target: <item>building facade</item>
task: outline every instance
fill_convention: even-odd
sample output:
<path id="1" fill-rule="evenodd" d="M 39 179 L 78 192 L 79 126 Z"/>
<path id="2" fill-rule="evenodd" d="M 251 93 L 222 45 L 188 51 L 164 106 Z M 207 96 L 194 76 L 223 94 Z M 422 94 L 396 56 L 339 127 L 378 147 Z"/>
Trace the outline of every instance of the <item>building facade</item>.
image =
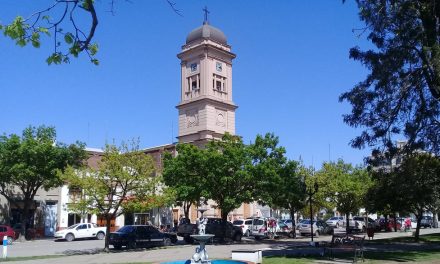
<path id="1" fill-rule="evenodd" d="M 191 31 L 188 35 L 181 51 L 177 56 L 180 60 L 181 78 L 180 88 L 181 92 L 180 101 L 177 106 L 179 127 L 178 138 L 178 143 L 190 143 L 202 147 L 208 140 L 220 140 L 225 133 L 235 135 L 235 112 L 238 107 L 233 100 L 232 64 L 236 55 L 231 52 L 231 48 L 224 33 L 220 30 L 210 25 L 206 19 L 202 25 Z M 55 231 L 80 222 L 91 222 L 105 227 L 105 219 L 97 215 L 80 215 L 69 211 L 69 204 L 76 202 L 81 195 L 81 190 L 71 189 L 66 185 L 46 191 L 41 189 L 35 197 L 35 205 L 31 208 L 33 217 L 29 222 L 41 236 L 53 236 Z M 172 208 L 159 208 L 145 212 L 140 212 L 125 214 L 111 220 L 111 231 L 115 230 L 126 224 L 145 224 L 149 223 L 159 226 L 173 226 L 183 214 L 183 209 L 178 207 Z M 230 213 L 229 220 L 245 218 L 252 216 L 272 216 L 270 208 L 254 204 L 244 204 Z M 144 149 L 144 153 L 152 156 L 159 174 L 162 170 L 162 158 L 164 152 L 170 152 L 177 156 L 175 143 Z M 10 205 L 4 198 L 0 197 L 1 222 L 13 225 L 20 222 L 20 217 L 14 207 Z M 103 154 L 102 149 L 86 149 L 89 156 L 87 160 L 88 166 L 96 168 Z M 210 206 L 204 216 L 220 217 L 220 211 L 213 208 L 214 203 L 210 201 Z M 190 217 L 193 222 L 198 216 L 197 207 L 192 205 Z"/>

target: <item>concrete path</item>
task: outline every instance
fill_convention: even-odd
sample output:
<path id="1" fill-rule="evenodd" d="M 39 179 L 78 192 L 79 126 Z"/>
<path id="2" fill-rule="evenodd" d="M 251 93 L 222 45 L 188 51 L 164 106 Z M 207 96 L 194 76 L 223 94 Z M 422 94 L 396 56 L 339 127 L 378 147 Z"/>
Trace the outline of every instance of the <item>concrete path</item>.
<path id="1" fill-rule="evenodd" d="M 157 248 L 134 250 L 126 251 L 128 250 L 117 251 L 113 250 L 109 253 L 101 253 L 98 248 L 88 249 L 69 250 L 68 248 L 63 251 L 57 252 L 59 254 L 72 256 L 63 256 L 59 258 L 22 261 L 15 261 L 10 263 L 46 264 L 52 264 L 59 263 L 68 264 L 91 263 L 124 263 L 147 262 L 158 263 L 175 260 L 183 260 L 190 259 L 195 250 L 195 245 L 188 245 L 181 244 L 165 248 Z M 268 240 L 256 241 L 251 238 L 242 240 L 242 243 L 221 244 L 215 245 L 207 245 L 208 254 L 210 259 L 231 259 L 231 250 L 238 249 L 258 249 L 263 250 L 263 255 L 280 255 L 289 254 L 297 252 L 301 254 L 309 254 L 307 250 L 315 251 L 320 249 L 307 247 L 311 238 L 288 239 Z M 391 232 L 387 233 L 379 233 L 375 235 L 374 239 L 411 236 L 412 232 Z M 422 229 L 420 234 L 440 233 L 440 229 Z M 329 241 L 331 236 L 320 236 L 314 241 Z M 28 243 L 37 246 L 41 241 L 25 242 L 23 246 Z M 40 254 L 35 254 L 35 250 L 32 250 L 33 256 L 42 255 L 53 255 L 51 254 L 44 254 L 42 249 Z M 70 245 L 70 243 L 62 243 L 64 247 Z M 22 255 L 27 255 L 16 252 L 15 256 Z"/>

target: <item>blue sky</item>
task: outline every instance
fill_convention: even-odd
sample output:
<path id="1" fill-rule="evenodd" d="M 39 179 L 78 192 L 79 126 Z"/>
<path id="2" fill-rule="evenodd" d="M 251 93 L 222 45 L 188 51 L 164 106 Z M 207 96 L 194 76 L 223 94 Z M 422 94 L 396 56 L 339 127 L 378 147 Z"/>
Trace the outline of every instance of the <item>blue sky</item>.
<path id="1" fill-rule="evenodd" d="M 20 133 L 27 126 L 49 125 L 56 127 L 58 140 L 67 143 L 82 141 L 89 147 L 102 147 L 107 142 L 119 142 L 140 136 L 142 148 L 170 143 L 177 135 L 177 105 L 180 93 L 180 63 L 177 57 L 188 33 L 203 23 L 203 6 L 208 5 L 210 24 L 222 30 L 226 35 L 233 52 L 237 54 L 233 67 L 233 100 L 239 107 L 236 113 L 236 132 L 248 143 L 258 134 L 273 132 L 280 138 L 280 145 L 284 146 L 290 159 L 302 158 L 305 164 L 319 167 L 322 162 L 340 158 L 358 165 L 371 150 L 352 149 L 348 142 L 361 131 L 347 126 L 342 120 L 342 115 L 351 109 L 347 103 L 338 103 L 338 96 L 364 78 L 368 71 L 359 63 L 348 58 L 348 50 L 353 46 L 370 47 L 364 36 L 360 38 L 351 30 L 364 26 L 358 18 L 354 0 L 343 4 L 341 0 L 293 1 L 195 1 L 173 0 L 184 16 L 175 15 L 165 0 L 116 0 L 115 15 L 108 13 L 110 0 L 101 0 L 96 3 L 100 22 L 94 39 L 99 45 L 99 66 L 92 65 L 84 55 L 62 66 L 47 66 L 45 60 L 53 48 L 51 39 L 43 39 L 43 46 L 37 50 L 31 47 L 20 48 L 8 39 L 0 37 L 0 133 Z M 0 23 L 7 24 L 17 15 L 27 16 L 53 2 L 45 0 L 1 0 Z"/>

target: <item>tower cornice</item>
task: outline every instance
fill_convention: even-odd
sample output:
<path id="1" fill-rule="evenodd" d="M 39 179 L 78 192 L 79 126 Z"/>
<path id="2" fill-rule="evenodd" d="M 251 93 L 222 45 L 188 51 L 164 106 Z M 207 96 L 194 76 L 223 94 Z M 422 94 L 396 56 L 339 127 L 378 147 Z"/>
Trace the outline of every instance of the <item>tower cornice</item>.
<path id="1" fill-rule="evenodd" d="M 177 55 L 178 58 L 182 60 L 189 54 L 191 54 L 198 51 L 200 52 L 204 52 L 205 49 L 209 49 L 214 50 L 218 52 L 231 58 L 232 59 L 236 58 L 236 54 L 218 47 L 214 45 L 207 43 L 205 44 L 203 44 L 195 46 L 190 49 L 185 50 L 178 54 Z"/>

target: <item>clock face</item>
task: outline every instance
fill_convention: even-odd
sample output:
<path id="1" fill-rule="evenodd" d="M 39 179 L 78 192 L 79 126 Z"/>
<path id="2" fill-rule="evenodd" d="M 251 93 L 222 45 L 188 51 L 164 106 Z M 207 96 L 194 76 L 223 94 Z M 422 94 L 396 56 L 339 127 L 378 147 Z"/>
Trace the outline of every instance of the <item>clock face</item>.
<path id="1" fill-rule="evenodd" d="M 216 62 L 216 70 L 220 72 L 222 71 L 222 63 L 218 62 Z"/>
<path id="2" fill-rule="evenodd" d="M 191 63 L 191 72 L 193 72 L 197 70 L 197 63 L 193 63 L 192 65 Z"/>

